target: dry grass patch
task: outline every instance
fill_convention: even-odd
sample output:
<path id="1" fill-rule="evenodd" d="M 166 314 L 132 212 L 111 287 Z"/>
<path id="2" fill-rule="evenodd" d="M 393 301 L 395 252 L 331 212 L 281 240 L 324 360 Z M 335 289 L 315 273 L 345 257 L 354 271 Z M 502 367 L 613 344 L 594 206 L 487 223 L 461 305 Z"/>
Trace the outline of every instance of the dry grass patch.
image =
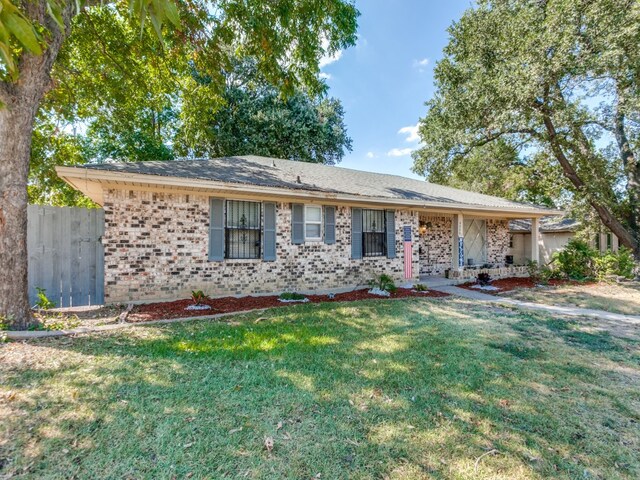
<path id="1" fill-rule="evenodd" d="M 555 287 L 540 287 L 533 289 L 522 289 L 506 292 L 500 295 L 520 300 L 547 304 L 551 305 L 572 306 L 631 315 L 640 315 L 640 282 L 634 281 L 619 283 L 603 283 L 570 285 Z"/>

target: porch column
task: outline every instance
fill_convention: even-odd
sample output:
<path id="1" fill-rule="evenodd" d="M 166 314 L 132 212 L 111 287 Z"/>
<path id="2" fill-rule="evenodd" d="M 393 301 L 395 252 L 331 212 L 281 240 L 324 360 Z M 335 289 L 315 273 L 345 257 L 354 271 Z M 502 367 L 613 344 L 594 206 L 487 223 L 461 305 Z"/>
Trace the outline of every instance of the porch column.
<path id="1" fill-rule="evenodd" d="M 540 222 L 539 218 L 531 218 L 531 260 L 540 263 L 540 256 L 539 254 L 541 242 L 540 227 Z"/>
<path id="2" fill-rule="evenodd" d="M 462 212 L 453 216 L 452 225 L 452 270 L 462 271 L 465 262 L 464 253 L 464 220 Z"/>

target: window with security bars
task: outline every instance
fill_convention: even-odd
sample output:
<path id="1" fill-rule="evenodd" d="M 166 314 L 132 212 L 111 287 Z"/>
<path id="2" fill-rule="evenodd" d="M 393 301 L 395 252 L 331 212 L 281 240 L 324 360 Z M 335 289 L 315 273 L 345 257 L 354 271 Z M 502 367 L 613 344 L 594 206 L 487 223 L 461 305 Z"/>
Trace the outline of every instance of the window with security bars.
<path id="1" fill-rule="evenodd" d="M 226 209 L 225 216 L 226 220 L 225 231 L 225 258 L 230 259 L 258 259 L 261 255 L 261 204 L 257 202 L 241 201 L 230 200 L 226 202 Z"/>
<path id="2" fill-rule="evenodd" d="M 466 265 L 481 265 L 485 264 L 487 260 L 486 249 L 486 221 L 478 219 L 464 219 L 464 256 Z"/>
<path id="3" fill-rule="evenodd" d="M 382 256 L 386 255 L 386 233 L 385 210 L 374 210 L 362 209 L 362 215 L 363 219 L 362 224 L 362 238 L 363 246 L 362 250 L 363 256 Z"/>

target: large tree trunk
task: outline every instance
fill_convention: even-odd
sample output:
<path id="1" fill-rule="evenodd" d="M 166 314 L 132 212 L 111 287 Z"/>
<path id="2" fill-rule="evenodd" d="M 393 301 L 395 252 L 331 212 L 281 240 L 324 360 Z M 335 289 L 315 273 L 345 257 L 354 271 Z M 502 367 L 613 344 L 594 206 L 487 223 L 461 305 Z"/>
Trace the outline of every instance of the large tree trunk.
<path id="1" fill-rule="evenodd" d="M 627 182 L 627 190 L 629 198 L 629 224 L 631 232 L 636 242 L 636 247 L 634 252 L 636 259 L 640 260 L 640 163 L 637 158 L 632 149 L 626 134 L 624 107 L 623 97 L 619 95 L 617 110 L 615 118 L 615 135 L 626 176 Z"/>
<path id="2" fill-rule="evenodd" d="M 33 105 L 23 105 L 18 102 L 11 102 L 0 110 L 0 266 L 0 318 L 4 317 L 4 322 L 14 329 L 26 329 L 34 323 L 27 296 L 27 184 L 34 113 Z"/>
<path id="3" fill-rule="evenodd" d="M 65 2 L 63 15 L 66 31 L 60 30 L 47 13 L 46 1 L 25 1 L 22 5 L 30 19 L 48 28 L 48 41 L 44 53 L 38 56 L 26 53 L 22 55 L 18 64 L 19 77 L 16 82 L 0 82 L 0 113 L 0 320 L 8 324 L 11 329 L 25 329 L 35 323 L 29 304 L 27 276 L 28 268 L 27 241 L 27 185 L 30 160 L 33 125 L 41 99 L 51 84 L 50 73 L 63 41 L 69 32 L 71 19 L 74 13 L 75 2 Z"/>

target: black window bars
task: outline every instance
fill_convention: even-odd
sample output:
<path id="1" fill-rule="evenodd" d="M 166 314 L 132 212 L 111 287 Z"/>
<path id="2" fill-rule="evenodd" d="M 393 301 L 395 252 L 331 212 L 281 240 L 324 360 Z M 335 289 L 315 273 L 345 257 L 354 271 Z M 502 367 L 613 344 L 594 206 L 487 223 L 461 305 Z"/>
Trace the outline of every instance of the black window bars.
<path id="1" fill-rule="evenodd" d="M 261 255 L 261 204 L 257 202 L 229 200 L 226 203 L 225 219 L 226 217 L 225 234 L 225 258 L 230 259 L 259 259 Z"/>
<path id="2" fill-rule="evenodd" d="M 372 257 L 386 255 L 386 219 L 384 210 L 373 210 L 363 209 L 362 214 L 363 218 L 362 227 L 363 256 Z"/>

